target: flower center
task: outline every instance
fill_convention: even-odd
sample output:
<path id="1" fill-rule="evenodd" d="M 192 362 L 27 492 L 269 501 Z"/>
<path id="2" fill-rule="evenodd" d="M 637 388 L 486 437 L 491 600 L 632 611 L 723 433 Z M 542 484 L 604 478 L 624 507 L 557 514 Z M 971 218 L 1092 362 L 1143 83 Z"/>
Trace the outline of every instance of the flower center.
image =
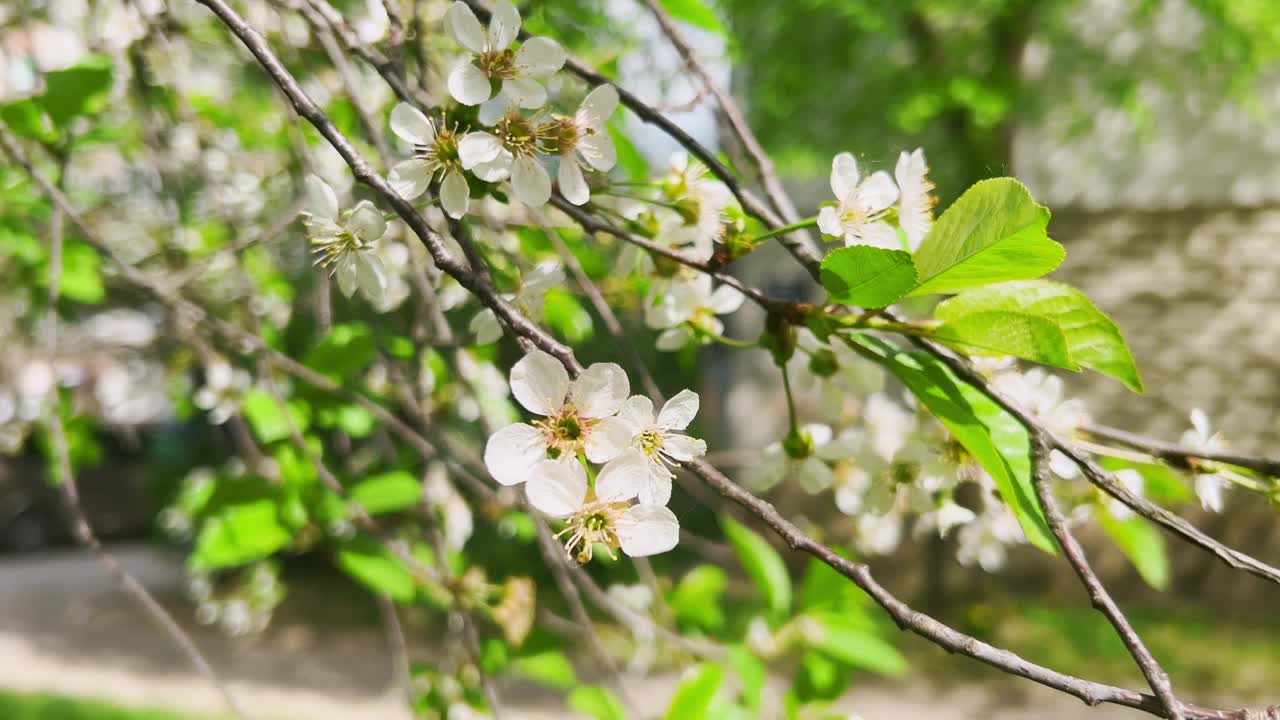
<path id="1" fill-rule="evenodd" d="M 616 559 L 615 549 L 619 547 L 620 543 L 616 530 L 616 521 L 629 506 L 624 502 L 614 502 L 594 501 L 586 504 L 568 520 L 566 527 L 558 533 L 557 537 L 567 534 L 566 549 L 569 557 L 576 559 L 581 565 L 591 561 L 596 543 L 604 544 L 611 559 Z"/>
<path id="2" fill-rule="evenodd" d="M 505 148 L 515 155 L 521 155 L 531 157 L 537 153 L 539 136 L 538 129 L 533 126 L 529 120 L 514 113 L 508 113 L 497 125 L 494 129 L 494 133 L 501 141 Z"/>
<path id="3" fill-rule="evenodd" d="M 549 152 L 563 154 L 573 150 L 583 136 L 592 132 L 589 128 L 584 132 L 572 118 L 557 118 L 538 127 L 537 133 Z"/>
<path id="4" fill-rule="evenodd" d="M 547 445 L 547 457 L 553 459 L 575 456 L 583 449 L 586 437 L 596 421 L 592 419 L 581 417 L 573 406 L 566 404 L 558 413 L 534 424 L 541 432 Z"/>
<path id="5" fill-rule="evenodd" d="M 348 230 L 342 228 L 336 234 L 325 236 L 315 236 L 311 238 L 312 250 L 320 256 L 315 263 L 321 267 L 329 267 L 338 261 L 345 254 L 364 250 L 370 247 Z"/>
<path id="6" fill-rule="evenodd" d="M 428 164 L 432 173 L 441 170 L 453 170 L 458 172 L 462 171 L 461 161 L 458 149 L 458 137 L 457 127 L 442 126 L 437 132 L 433 144 L 415 146 L 415 156 Z"/>
<path id="7" fill-rule="evenodd" d="M 652 456 L 656 455 L 661 451 L 663 443 L 663 436 L 660 430 L 654 428 L 650 428 L 641 432 L 637 438 L 637 442 L 641 450 L 647 455 Z"/>
<path id="8" fill-rule="evenodd" d="M 489 50 L 479 55 L 476 62 L 477 66 L 491 79 L 506 80 L 513 79 L 519 76 L 519 70 L 514 61 L 515 53 L 511 48 L 500 50 Z"/>

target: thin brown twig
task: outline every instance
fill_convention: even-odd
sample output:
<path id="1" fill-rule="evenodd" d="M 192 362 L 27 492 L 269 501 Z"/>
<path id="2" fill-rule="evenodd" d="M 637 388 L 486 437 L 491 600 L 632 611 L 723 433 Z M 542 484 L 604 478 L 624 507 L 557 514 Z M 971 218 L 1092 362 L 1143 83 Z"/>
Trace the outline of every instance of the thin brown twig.
<path id="1" fill-rule="evenodd" d="M 1201 469 L 1200 465 L 1204 462 L 1228 464 L 1280 479 L 1280 459 L 1252 456 L 1223 452 L 1210 452 L 1191 448 L 1104 425 L 1090 423 L 1080 429 L 1092 437 L 1140 451 L 1180 468 L 1194 471 Z"/>

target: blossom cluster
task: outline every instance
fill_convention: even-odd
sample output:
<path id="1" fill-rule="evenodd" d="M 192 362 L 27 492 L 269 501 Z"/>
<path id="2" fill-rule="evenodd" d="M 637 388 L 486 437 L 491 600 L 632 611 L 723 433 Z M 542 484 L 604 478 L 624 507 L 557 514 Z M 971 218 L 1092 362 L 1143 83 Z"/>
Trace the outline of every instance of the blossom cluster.
<path id="1" fill-rule="evenodd" d="M 598 543 L 613 557 L 616 548 L 635 558 L 665 552 L 678 544 L 679 522 L 667 507 L 674 477 L 672 468 L 706 454 L 706 443 L 683 433 L 699 410 L 699 396 L 685 389 L 666 402 L 657 414 L 649 397 L 629 396 L 630 386 L 625 370 L 613 363 L 592 364 L 572 380 L 563 365 L 548 353 L 534 349 L 511 368 L 510 392 L 525 409 L 541 418 L 528 423 L 515 423 L 498 430 L 488 440 L 484 453 L 485 465 L 497 482 L 508 486 L 524 484 L 529 505 L 551 517 L 564 520 L 567 551 L 580 562 L 589 562 Z M 596 473 L 592 464 L 602 465 Z"/>
<path id="2" fill-rule="evenodd" d="M 837 203 L 822 208 L 818 217 L 818 227 L 824 234 L 843 239 L 846 245 L 862 244 L 889 249 L 917 249 L 932 225 L 932 209 L 937 199 L 930 194 L 934 186 L 928 178 L 928 167 L 921 148 L 911 152 L 901 152 L 892 178 L 886 171 L 877 171 L 865 177 L 860 175 L 856 159 L 849 152 L 842 152 L 833 158 L 830 185 Z M 895 212 L 898 224 L 897 229 L 887 221 Z"/>

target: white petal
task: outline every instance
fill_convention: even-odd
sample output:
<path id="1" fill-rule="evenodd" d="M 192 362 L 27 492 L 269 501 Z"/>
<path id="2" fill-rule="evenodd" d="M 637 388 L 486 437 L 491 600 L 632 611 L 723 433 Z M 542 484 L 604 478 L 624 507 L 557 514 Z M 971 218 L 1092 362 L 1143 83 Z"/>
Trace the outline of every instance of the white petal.
<path id="1" fill-rule="evenodd" d="M 622 550 L 631 557 L 642 557 L 669 551 L 675 547 L 679 539 L 679 524 L 675 515 L 665 506 L 640 504 L 630 508 L 618 519 L 616 529 Z"/>
<path id="2" fill-rule="evenodd" d="M 433 145 L 435 138 L 435 129 L 431 121 L 418 109 L 404 102 L 395 105 L 391 113 L 390 122 L 393 132 L 399 137 L 415 145 L 424 146 Z"/>
<path id="3" fill-rule="evenodd" d="M 662 449 L 663 453 L 673 459 L 682 462 L 686 462 L 705 455 L 707 447 L 704 440 L 698 439 L 683 435 L 667 434 L 663 438 Z"/>
<path id="4" fill-rule="evenodd" d="M 583 416 L 589 418 L 602 418 L 614 415 L 628 398 L 630 386 L 628 377 L 622 367 L 614 363 L 596 363 L 588 367 L 574 380 L 569 389 L 570 400 Z"/>
<path id="5" fill-rule="evenodd" d="M 634 432 L 638 431 L 648 426 L 655 424 L 655 419 L 653 403 L 647 396 L 637 395 L 628 398 L 618 412 L 618 418 L 629 424 Z"/>
<path id="6" fill-rule="evenodd" d="M 878 212 L 891 206 L 898 199 L 898 189 L 890 175 L 883 171 L 877 171 L 865 180 L 857 189 L 856 194 L 861 207 L 869 213 Z"/>
<path id="7" fill-rule="evenodd" d="M 476 314 L 469 324 L 469 329 L 475 336 L 475 343 L 482 345 L 491 344 L 501 338 L 503 332 L 502 327 L 492 310 L 485 308 Z"/>
<path id="8" fill-rule="evenodd" d="M 338 218 L 338 201 L 335 193 L 331 187 L 316 175 L 308 175 L 305 180 L 308 196 L 308 211 L 316 217 L 335 222 Z"/>
<path id="9" fill-rule="evenodd" d="M 479 68 L 472 64 L 464 61 L 457 64 L 450 73 L 447 83 L 451 95 L 459 102 L 465 105 L 473 106 L 482 103 L 490 98 L 492 91 L 489 79 Z"/>
<path id="10" fill-rule="evenodd" d="M 466 180 L 461 173 L 453 170 L 446 174 L 441 190 L 441 198 L 443 207 L 448 215 L 456 219 L 464 216 L 468 210 L 470 190 Z"/>
<path id="11" fill-rule="evenodd" d="M 673 477 L 670 471 L 663 465 L 657 462 L 648 462 L 648 475 L 637 496 L 638 503 L 649 505 L 667 505 L 670 499 L 673 487 Z"/>
<path id="12" fill-rule="evenodd" d="M 837 200 L 843 201 L 850 196 L 858 185 L 859 175 L 856 161 L 852 154 L 847 152 L 841 152 L 833 158 L 830 179 L 830 185 Z"/>
<path id="13" fill-rule="evenodd" d="M 536 80 L 523 77 L 503 81 L 502 94 L 518 107 L 526 109 L 536 109 L 542 107 L 547 102 L 547 94 L 545 88 Z"/>
<path id="14" fill-rule="evenodd" d="M 478 119 L 481 124 L 487 126 L 491 126 L 497 123 L 503 116 L 511 105 L 511 101 L 507 94 L 500 89 L 498 93 L 492 98 L 481 104 L 478 115 Z"/>
<path id="15" fill-rule="evenodd" d="M 579 109 L 579 117 L 584 124 L 590 127 L 600 128 L 615 111 L 619 101 L 619 96 L 615 87 L 611 84 L 606 83 L 597 87 L 585 97 Z"/>
<path id="16" fill-rule="evenodd" d="M 348 229 L 364 243 L 370 243 L 382 237 L 386 229 L 386 222 L 381 213 L 369 200 L 363 200 L 354 207 L 347 222 Z"/>
<path id="17" fill-rule="evenodd" d="M 1221 513 L 1224 507 L 1224 482 L 1220 476 L 1213 474 L 1211 475 L 1198 475 L 1195 479 L 1195 492 L 1200 499 L 1204 510 L 1217 513 Z"/>
<path id="18" fill-rule="evenodd" d="M 499 50 L 507 48 L 517 37 L 521 24 L 521 20 L 518 10 L 508 0 L 494 0 L 489 28 L 490 50 Z"/>
<path id="19" fill-rule="evenodd" d="M 826 463 L 815 457 L 811 456 L 801 462 L 797 479 L 800 486 L 807 492 L 811 494 L 816 494 L 825 490 L 831 486 L 833 474 L 831 469 Z"/>
<path id="20" fill-rule="evenodd" d="M 721 285 L 712 293 L 707 307 L 717 314 L 722 315 L 734 312 L 743 304 L 745 297 L 740 291 L 730 285 Z"/>
<path id="21" fill-rule="evenodd" d="M 551 182 L 550 177 L 546 170 L 536 158 L 527 156 L 519 156 L 513 164 L 511 174 L 511 181 L 514 193 L 520 201 L 532 207 L 539 207 L 547 203 L 551 194 Z"/>
<path id="22" fill-rule="evenodd" d="M 523 70 L 525 75 L 538 76 L 550 75 L 560 70 L 567 59 L 567 52 L 555 41 L 546 37 L 539 36 L 528 39 L 515 54 L 515 63 Z"/>
<path id="23" fill-rule="evenodd" d="M 831 206 L 825 206 L 820 209 L 818 216 L 818 226 L 820 231 L 827 235 L 839 238 L 844 236 L 844 231 L 841 223 L 839 219 L 839 214 L 836 208 Z"/>
<path id="24" fill-rule="evenodd" d="M 902 244 L 896 229 L 886 222 L 882 221 L 877 221 L 863 225 L 859 228 L 856 237 L 857 244 L 861 244 L 891 250 L 902 250 Z"/>
<path id="25" fill-rule="evenodd" d="M 632 425 L 619 418 L 613 417 L 608 417 L 600 420 L 591 430 L 585 439 L 585 454 L 590 461 L 596 463 L 608 462 L 617 457 L 631 446 L 635 430 Z"/>
<path id="26" fill-rule="evenodd" d="M 501 141 L 495 136 L 487 132 L 479 131 L 466 134 L 458 141 L 458 153 L 463 167 L 469 170 L 481 163 L 491 162 L 497 158 L 503 150 Z"/>
<path id="27" fill-rule="evenodd" d="M 673 352 L 679 350 L 689 343 L 693 338 L 692 332 L 687 328 L 683 326 L 671 328 L 660 334 L 655 343 L 656 349 L 667 352 Z"/>
<path id="28" fill-rule="evenodd" d="M 588 486 L 584 468 L 575 457 L 562 460 L 543 460 L 533 467 L 526 484 L 526 496 L 531 504 L 540 511 L 553 517 L 565 517 L 571 515 L 581 507 L 586 496 Z"/>
<path id="29" fill-rule="evenodd" d="M 509 151 L 502 149 L 499 154 L 494 160 L 477 164 L 471 171 L 478 178 L 486 182 L 497 182 L 507 179 L 510 175 L 513 157 Z"/>
<path id="30" fill-rule="evenodd" d="M 588 135 L 580 139 L 578 149 L 583 158 L 593 167 L 602 172 L 606 172 L 613 168 L 617 161 L 616 150 L 610 136 L 602 130 L 594 134 Z"/>
<path id="31" fill-rule="evenodd" d="M 410 159 L 399 163 L 392 168 L 387 178 L 396 193 L 407 200 L 412 200 L 426 191 L 432 178 L 428 163 L 418 159 Z"/>
<path id="32" fill-rule="evenodd" d="M 589 188 L 581 170 L 572 152 L 561 157 L 558 172 L 558 180 L 560 192 L 571 204 L 580 206 L 586 203 L 590 198 Z"/>
<path id="33" fill-rule="evenodd" d="M 360 288 L 366 297 L 373 302 L 381 302 L 385 295 L 388 285 L 388 281 L 381 258 L 369 251 L 359 253 L 356 257 L 357 281 Z"/>
<path id="34" fill-rule="evenodd" d="M 650 471 L 649 462 L 639 450 L 631 448 L 604 465 L 597 477 L 595 486 L 598 499 L 605 501 L 621 501 L 634 498 L 648 481 Z"/>
<path id="35" fill-rule="evenodd" d="M 698 394 L 688 389 L 684 389 L 671 398 L 666 402 L 657 416 L 656 423 L 659 427 L 666 429 L 685 429 L 696 415 L 699 409 L 700 400 Z"/>
<path id="36" fill-rule="evenodd" d="M 545 416 L 553 415 L 563 404 L 569 389 L 569 380 L 568 373 L 558 360 L 547 353 L 536 349 L 531 351 L 512 367 L 510 378 L 511 393 L 521 405 L 531 412 Z"/>
<path id="37" fill-rule="evenodd" d="M 535 427 L 522 423 L 515 423 L 499 430 L 489 437 L 484 450 L 484 462 L 491 475 L 502 485 L 510 486 L 525 481 L 533 467 L 538 463 L 547 459 L 547 447 L 544 435 Z"/>
<path id="38" fill-rule="evenodd" d="M 1197 407 L 1190 412 L 1190 420 L 1194 429 L 1200 437 L 1202 442 L 1207 442 L 1211 436 L 1211 427 L 1209 419 L 1206 412 L 1202 409 Z"/>
<path id="39" fill-rule="evenodd" d="M 453 37 L 460 45 L 473 53 L 478 54 L 484 52 L 486 43 L 485 30 L 470 8 L 463 2 L 459 1 L 453 3 L 449 8 L 445 17 L 445 24 Z"/>
<path id="40" fill-rule="evenodd" d="M 349 298 L 353 296 L 358 287 L 358 272 L 353 253 L 347 253 L 340 258 L 333 273 L 342 294 Z"/>

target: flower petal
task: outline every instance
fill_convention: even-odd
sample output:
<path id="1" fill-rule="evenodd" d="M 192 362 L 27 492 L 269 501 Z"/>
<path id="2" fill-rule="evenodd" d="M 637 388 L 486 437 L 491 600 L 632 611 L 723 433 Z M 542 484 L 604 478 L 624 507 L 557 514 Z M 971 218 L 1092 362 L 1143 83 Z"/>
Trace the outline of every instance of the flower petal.
<path id="1" fill-rule="evenodd" d="M 497 482 L 506 486 L 514 485 L 525 481 L 528 477 L 531 469 L 538 463 L 547 459 L 547 444 L 544 436 L 536 427 L 523 423 L 515 423 L 502 428 L 490 436 L 485 446 L 483 459 L 486 467 Z"/>
<path id="2" fill-rule="evenodd" d="M 606 83 L 597 87 L 586 96 L 580 106 L 578 116 L 581 122 L 588 127 L 600 128 L 615 111 L 619 101 L 619 96 L 615 87 L 611 84 Z"/>
<path id="3" fill-rule="evenodd" d="M 502 149 L 497 157 L 488 162 L 481 162 L 471 169 L 473 175 L 485 182 L 498 182 L 506 179 L 510 176 L 510 172 L 513 161 L 513 156 L 509 151 Z"/>
<path id="4" fill-rule="evenodd" d="M 844 236 L 844 230 L 839 219 L 839 214 L 836 208 L 831 206 L 824 206 L 819 211 L 817 223 L 820 231 L 827 235 L 839 238 Z"/>
<path id="5" fill-rule="evenodd" d="M 382 237 L 386 230 L 386 222 L 379 210 L 368 200 L 362 200 L 353 209 L 347 223 L 348 230 L 365 244 L 370 243 Z"/>
<path id="6" fill-rule="evenodd" d="M 632 557 L 641 557 L 657 554 L 671 550 L 677 545 L 679 538 L 679 524 L 675 514 L 662 505 L 639 504 L 628 509 L 617 521 L 616 528 L 622 551 Z"/>
<path id="7" fill-rule="evenodd" d="M 485 308 L 476 314 L 469 324 L 469 329 L 475 336 L 476 344 L 485 345 L 495 342 L 502 337 L 502 327 L 492 310 Z"/>
<path id="8" fill-rule="evenodd" d="M 651 460 L 648 464 L 648 474 L 636 497 L 640 504 L 665 505 L 669 503 L 673 487 L 673 475 L 662 463 Z"/>
<path id="9" fill-rule="evenodd" d="M 432 178 L 429 165 L 426 161 L 418 159 L 409 159 L 399 163 L 392 168 L 388 176 L 388 181 L 399 195 L 407 200 L 412 200 L 424 193 L 429 186 Z"/>
<path id="10" fill-rule="evenodd" d="M 705 441 L 687 436 L 674 434 L 664 434 L 661 452 L 672 459 L 681 462 L 686 462 L 705 455 L 707 447 Z"/>
<path id="11" fill-rule="evenodd" d="M 511 175 L 511 181 L 514 193 L 520 201 L 532 207 L 539 207 L 547 203 L 551 194 L 551 184 L 550 177 L 546 170 L 536 158 L 527 156 L 521 156 L 516 158 L 512 166 Z"/>
<path id="12" fill-rule="evenodd" d="M 588 488 L 585 470 L 576 458 L 561 460 L 542 460 L 531 469 L 525 490 L 530 504 L 540 511 L 552 517 L 565 517 L 571 515 L 582 507 Z"/>
<path id="13" fill-rule="evenodd" d="M 466 134 L 458 142 L 458 152 L 463 168 L 470 169 L 481 163 L 491 162 L 497 158 L 503 150 L 501 141 L 495 136 L 488 132 L 479 131 Z"/>
<path id="14" fill-rule="evenodd" d="M 634 428 L 624 420 L 614 417 L 607 417 L 600 420 L 590 431 L 585 440 L 585 454 L 592 463 L 604 463 L 612 460 L 621 454 L 631 446 L 634 435 Z"/>
<path id="15" fill-rule="evenodd" d="M 698 394 L 688 389 L 684 389 L 668 400 L 663 406 L 656 419 L 656 424 L 663 429 L 685 429 L 696 415 L 699 409 L 700 401 Z"/>
<path id="16" fill-rule="evenodd" d="M 335 222 L 338 218 L 338 201 L 335 193 L 331 187 L 316 175 L 308 175 L 305 180 L 308 196 L 308 204 L 307 211 L 316 217 Z"/>
<path id="17" fill-rule="evenodd" d="M 417 146 L 428 146 L 434 144 L 436 132 L 433 123 L 418 109 L 406 103 L 401 102 L 394 107 L 390 116 L 390 124 L 393 131 L 396 135 L 404 140 Z"/>
<path id="18" fill-rule="evenodd" d="M 359 252 L 356 257 L 357 281 L 362 293 L 371 301 L 377 303 L 382 301 L 387 291 L 388 281 L 383 264 L 380 257 L 370 251 Z"/>
<path id="19" fill-rule="evenodd" d="M 455 170 L 451 170 L 446 175 L 441 188 L 441 197 L 443 208 L 449 216 L 456 219 L 464 216 L 468 211 L 470 190 L 466 180 L 461 173 Z"/>
<path id="20" fill-rule="evenodd" d="M 617 161 L 616 149 L 609 135 L 604 130 L 594 134 L 590 134 L 580 139 L 578 149 L 583 158 L 594 168 L 602 172 L 606 172 L 613 168 Z"/>
<path id="21" fill-rule="evenodd" d="M 521 24 L 521 19 L 518 11 L 515 6 L 506 0 L 494 0 L 489 28 L 490 50 L 499 50 L 507 48 L 517 37 Z"/>
<path id="22" fill-rule="evenodd" d="M 679 350 L 689 343 L 693 338 L 693 333 L 686 327 L 682 325 L 666 330 L 660 334 L 655 343 L 656 349 L 667 352 L 673 352 Z"/>
<path id="23" fill-rule="evenodd" d="M 623 501 L 636 497 L 644 485 L 648 482 L 649 471 L 649 461 L 639 450 L 631 448 L 606 464 L 597 475 L 595 487 L 597 498 L 607 502 Z"/>
<path id="24" fill-rule="evenodd" d="M 471 9 L 463 2 L 459 1 L 453 3 L 446 12 L 445 24 L 454 39 L 463 47 L 473 53 L 480 54 L 486 50 L 486 35 L 483 27 Z"/>
<path id="25" fill-rule="evenodd" d="M 877 171 L 870 176 L 857 188 L 856 195 L 863 210 L 869 214 L 881 211 L 889 207 L 897 200 L 899 192 L 897 187 L 889 174 L 883 171 Z"/>
<path id="26" fill-rule="evenodd" d="M 642 395 L 636 395 L 628 398 L 619 410 L 617 417 L 630 425 L 635 433 L 636 432 L 655 423 L 654 405 L 650 398 Z"/>
<path id="27" fill-rule="evenodd" d="M 464 105 L 473 106 L 482 103 L 490 98 L 492 91 L 489 79 L 479 68 L 469 62 L 464 61 L 457 64 L 450 73 L 447 82 L 450 93 L 456 100 Z"/>
<path id="28" fill-rule="evenodd" d="M 507 94 L 500 89 L 499 92 L 490 99 L 481 104 L 478 114 L 478 119 L 481 124 L 487 126 L 492 126 L 498 122 L 503 116 L 511 105 L 511 101 Z"/>
<path id="29" fill-rule="evenodd" d="M 333 274 L 343 295 L 349 298 L 353 296 L 358 287 L 358 271 L 355 264 L 354 253 L 346 253 L 337 262 Z"/>
<path id="30" fill-rule="evenodd" d="M 800 486 L 807 492 L 811 494 L 817 494 L 829 488 L 832 483 L 833 474 L 830 466 L 816 457 L 810 456 L 800 463 L 797 480 Z"/>
<path id="31" fill-rule="evenodd" d="M 902 244 L 896 229 L 886 222 L 882 221 L 877 221 L 862 226 L 854 237 L 856 241 L 854 244 L 861 244 L 891 250 L 902 250 Z"/>
<path id="32" fill-rule="evenodd" d="M 526 75 L 533 76 L 545 76 L 559 71 L 563 66 L 567 58 L 567 53 L 557 42 L 547 37 L 538 36 L 527 39 L 515 54 L 514 60 L 517 66 L 521 68 Z"/>
<path id="33" fill-rule="evenodd" d="M 511 393 L 521 405 L 531 412 L 544 416 L 552 415 L 563 405 L 569 389 L 569 380 L 568 373 L 560 362 L 546 352 L 536 349 L 531 351 L 512 367 L 510 378 Z"/>
<path id="34" fill-rule="evenodd" d="M 831 188 L 837 200 L 843 201 L 851 195 L 858 186 L 859 174 L 856 161 L 852 154 L 847 152 L 841 152 L 833 158 L 830 179 Z"/>
<path id="35" fill-rule="evenodd" d="M 544 87 L 536 80 L 525 77 L 521 77 L 503 81 L 502 94 L 518 107 L 526 109 L 536 109 L 542 107 L 547 102 L 547 93 Z"/>
<path id="36" fill-rule="evenodd" d="M 558 181 L 560 191 L 567 201 L 576 206 L 580 206 L 586 203 L 590 198 L 589 187 L 573 153 L 571 152 L 561 157 L 558 172 Z"/>
<path id="37" fill-rule="evenodd" d="M 708 306 L 715 314 L 722 315 L 734 312 L 743 304 L 745 297 L 740 291 L 730 285 L 721 285 L 710 295 Z"/>
<path id="38" fill-rule="evenodd" d="M 589 418 L 602 418 L 614 415 L 628 398 L 630 386 L 628 377 L 622 367 L 614 363 L 597 363 L 589 366 L 573 381 L 569 388 L 569 399 L 583 416 Z"/>

